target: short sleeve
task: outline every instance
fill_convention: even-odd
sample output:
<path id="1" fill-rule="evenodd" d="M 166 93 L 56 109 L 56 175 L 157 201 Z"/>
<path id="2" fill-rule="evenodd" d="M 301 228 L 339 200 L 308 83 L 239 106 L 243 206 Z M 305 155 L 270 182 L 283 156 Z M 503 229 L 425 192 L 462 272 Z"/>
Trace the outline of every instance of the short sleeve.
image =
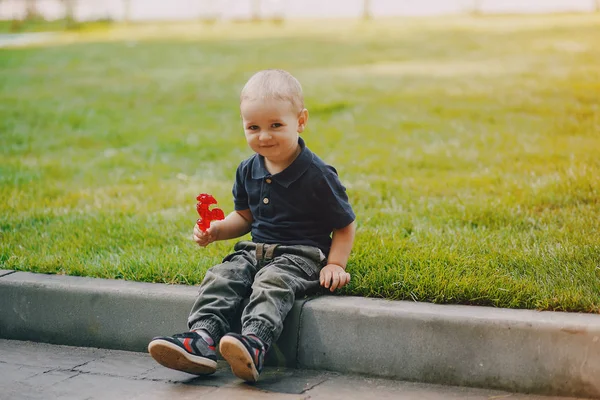
<path id="1" fill-rule="evenodd" d="M 233 186 L 232 192 L 234 201 L 234 207 L 236 211 L 246 210 L 249 209 L 248 194 L 244 185 L 245 179 L 245 169 L 242 163 L 237 167 L 235 182 Z"/>
<path id="2" fill-rule="evenodd" d="M 319 187 L 318 197 L 325 206 L 323 210 L 325 219 L 327 220 L 332 229 L 340 229 L 345 227 L 352 223 L 355 219 L 355 215 L 350 204 L 345 188 L 340 181 L 335 168 L 328 166 L 323 172 L 323 178 Z"/>

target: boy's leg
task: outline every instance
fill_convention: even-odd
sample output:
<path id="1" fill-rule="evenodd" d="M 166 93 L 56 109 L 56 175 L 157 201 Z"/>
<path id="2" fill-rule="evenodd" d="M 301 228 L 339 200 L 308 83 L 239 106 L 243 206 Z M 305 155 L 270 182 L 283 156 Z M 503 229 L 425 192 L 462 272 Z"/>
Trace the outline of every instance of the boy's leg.
<path id="1" fill-rule="evenodd" d="M 162 365 L 174 369 L 194 374 L 204 375 L 214 373 L 216 369 L 216 358 L 215 345 L 223 334 L 228 331 L 231 318 L 235 313 L 241 300 L 246 296 L 250 288 L 253 277 L 256 272 L 256 261 L 253 253 L 246 250 L 241 246 L 236 245 L 236 252 L 226 257 L 222 263 L 208 270 L 199 290 L 199 295 L 192 309 L 188 322 L 191 332 L 169 336 L 155 338 L 150 342 L 148 349 L 153 358 Z"/>
<path id="2" fill-rule="evenodd" d="M 314 257 L 314 252 L 305 254 L 301 251 L 297 251 L 293 254 L 286 253 L 273 259 L 255 275 L 249 302 L 243 312 L 242 319 L 242 335 L 230 333 L 221 339 L 220 350 L 222 355 L 230 364 L 235 375 L 247 381 L 256 381 L 263 366 L 264 355 L 273 342 L 277 340 L 283 328 L 283 322 L 294 303 L 296 297 L 315 291 L 319 288 L 319 274 L 322 264 L 320 260 Z M 293 246 L 295 250 L 302 249 L 302 246 Z"/>
<path id="3" fill-rule="evenodd" d="M 221 337 L 230 330 L 231 321 L 238 311 L 241 301 L 248 296 L 257 268 L 257 262 L 254 253 L 241 242 L 234 247 L 237 251 L 227 256 L 222 263 L 213 267 L 208 270 L 202 283 L 199 288 L 199 293 L 188 318 L 188 325 L 191 330 L 198 330 L 202 329 L 208 332 L 217 344 Z"/>

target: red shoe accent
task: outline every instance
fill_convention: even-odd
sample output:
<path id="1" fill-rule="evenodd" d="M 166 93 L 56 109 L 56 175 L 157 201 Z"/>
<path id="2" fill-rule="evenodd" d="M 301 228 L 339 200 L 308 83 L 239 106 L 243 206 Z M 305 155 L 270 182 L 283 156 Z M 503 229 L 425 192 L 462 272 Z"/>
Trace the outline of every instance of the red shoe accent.
<path id="1" fill-rule="evenodd" d="M 185 340 L 184 338 L 183 344 L 186 349 L 189 353 L 193 353 L 193 349 L 191 348 L 190 343 L 191 339 L 190 338 L 186 338 Z"/>

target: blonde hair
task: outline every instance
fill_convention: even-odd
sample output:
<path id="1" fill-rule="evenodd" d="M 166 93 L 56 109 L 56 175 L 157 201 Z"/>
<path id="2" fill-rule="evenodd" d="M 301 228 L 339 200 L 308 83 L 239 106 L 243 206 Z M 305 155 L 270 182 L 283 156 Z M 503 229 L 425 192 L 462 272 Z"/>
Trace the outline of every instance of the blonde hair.
<path id="1" fill-rule="evenodd" d="M 246 83 L 241 92 L 240 99 L 240 103 L 246 100 L 262 100 L 269 99 L 289 101 L 298 112 L 304 109 L 304 102 L 301 84 L 296 78 L 286 71 L 279 69 L 267 69 L 255 73 Z"/>

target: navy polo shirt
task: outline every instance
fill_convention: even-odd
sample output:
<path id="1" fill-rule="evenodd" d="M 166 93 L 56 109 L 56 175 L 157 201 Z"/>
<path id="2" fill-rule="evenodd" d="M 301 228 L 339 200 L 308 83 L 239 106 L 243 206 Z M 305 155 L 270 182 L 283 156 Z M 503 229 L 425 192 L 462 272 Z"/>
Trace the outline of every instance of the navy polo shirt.
<path id="1" fill-rule="evenodd" d="M 328 165 L 306 147 L 303 139 L 299 137 L 300 153 L 290 166 L 273 176 L 266 170 L 264 157 L 256 154 L 240 163 L 236 173 L 236 180 L 232 191 L 234 199 L 235 211 L 250 209 L 253 219 L 251 233 L 253 242 L 289 245 L 305 245 L 316 246 L 328 255 L 331 244 L 331 234 L 333 230 L 345 227 L 354 221 L 355 215 L 349 203 L 345 188 L 341 183 L 334 167 Z"/>

